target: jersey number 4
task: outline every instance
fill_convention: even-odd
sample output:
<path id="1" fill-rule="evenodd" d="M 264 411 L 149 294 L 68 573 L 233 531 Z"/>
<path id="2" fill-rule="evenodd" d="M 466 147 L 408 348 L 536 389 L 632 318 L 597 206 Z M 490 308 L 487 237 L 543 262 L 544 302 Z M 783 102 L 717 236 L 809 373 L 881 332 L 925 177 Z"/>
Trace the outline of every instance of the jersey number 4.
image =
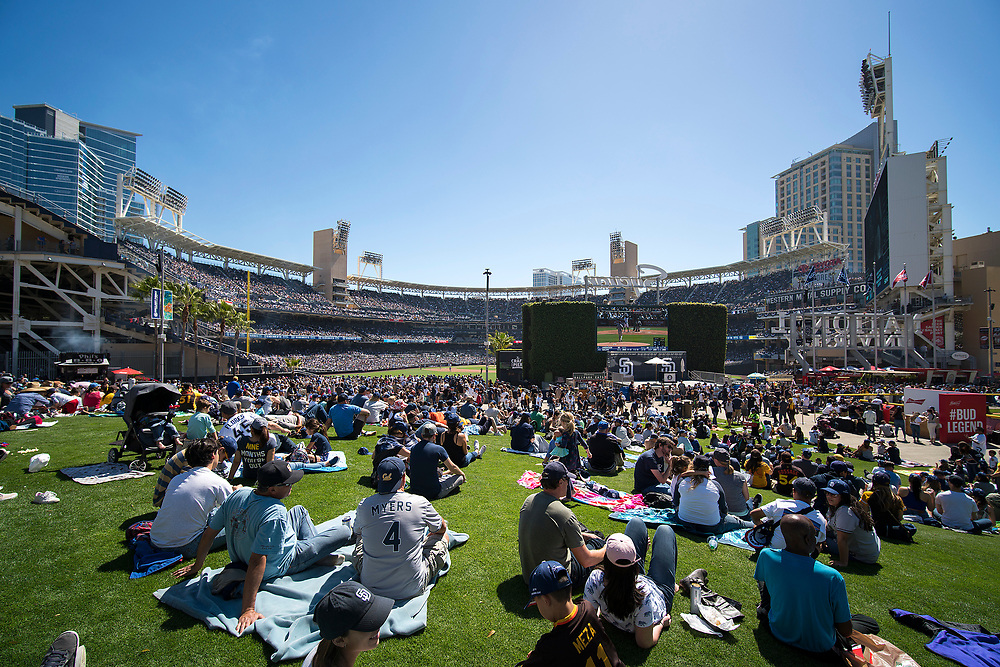
<path id="1" fill-rule="evenodd" d="M 394 552 L 398 552 L 401 541 L 399 534 L 399 521 L 393 521 L 382 541 L 384 545 L 392 547 Z"/>

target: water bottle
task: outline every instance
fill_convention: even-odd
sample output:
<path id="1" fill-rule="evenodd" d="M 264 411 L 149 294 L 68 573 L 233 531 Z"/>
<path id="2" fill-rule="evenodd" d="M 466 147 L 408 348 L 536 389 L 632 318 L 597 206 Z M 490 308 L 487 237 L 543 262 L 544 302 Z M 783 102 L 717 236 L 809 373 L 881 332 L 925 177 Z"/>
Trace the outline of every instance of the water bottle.
<path id="1" fill-rule="evenodd" d="M 719 543 L 715 536 L 711 536 L 708 540 L 708 546 L 711 551 L 717 550 Z"/>

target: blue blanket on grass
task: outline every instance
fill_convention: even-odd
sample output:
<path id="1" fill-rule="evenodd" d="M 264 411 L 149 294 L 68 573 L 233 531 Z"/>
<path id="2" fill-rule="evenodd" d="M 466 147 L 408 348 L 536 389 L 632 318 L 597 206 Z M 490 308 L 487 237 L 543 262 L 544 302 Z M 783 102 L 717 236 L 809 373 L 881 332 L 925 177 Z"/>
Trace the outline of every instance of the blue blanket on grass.
<path id="1" fill-rule="evenodd" d="M 357 572 L 349 560 L 337 568 L 316 566 L 294 575 L 286 575 L 261 585 L 256 600 L 256 610 L 265 616 L 251 627 L 262 639 L 276 649 L 270 660 L 274 662 L 302 659 L 320 642 L 319 630 L 312 620 L 313 609 L 326 593 L 340 583 L 354 578 Z M 224 630 L 235 636 L 242 603 L 241 599 L 226 600 L 211 594 L 211 580 L 222 568 L 205 568 L 200 576 L 157 591 L 153 594 L 159 601 L 204 622 L 211 629 Z M 406 600 L 397 600 L 380 632 L 382 638 L 415 634 L 427 627 L 427 605 L 432 585 L 422 595 Z M 449 532 L 449 549 L 468 542 L 468 534 Z M 342 523 L 340 517 L 316 527 L 320 530 Z M 350 559 L 353 546 L 346 546 L 338 551 Z M 450 568 L 450 553 L 438 577 L 443 576 Z"/>
<path id="2" fill-rule="evenodd" d="M 647 524 L 654 525 L 667 525 L 691 534 L 703 536 L 709 536 L 710 534 L 688 529 L 678 520 L 674 509 L 637 508 L 610 513 L 609 518 L 619 521 L 627 522 L 632 518 L 639 518 Z M 716 536 L 719 543 L 750 551 L 755 551 L 743 538 L 747 530 L 741 528 Z"/>

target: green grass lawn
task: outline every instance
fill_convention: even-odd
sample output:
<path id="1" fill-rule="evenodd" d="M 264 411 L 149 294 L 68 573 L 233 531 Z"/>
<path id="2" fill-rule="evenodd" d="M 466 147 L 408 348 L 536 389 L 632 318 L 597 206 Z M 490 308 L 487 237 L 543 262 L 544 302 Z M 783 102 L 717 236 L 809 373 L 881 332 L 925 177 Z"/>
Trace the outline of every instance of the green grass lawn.
<path id="1" fill-rule="evenodd" d="M 13 453 L 0 467 L 0 484 L 21 496 L 0 504 L 5 546 L 0 595 L 0 666 L 37 665 L 52 639 L 67 628 L 76 630 L 88 648 L 90 667 L 190 665 L 265 665 L 272 649 L 252 635 L 238 638 L 214 631 L 153 599 L 152 592 L 173 582 L 167 571 L 137 580 L 127 579 L 132 557 L 122 544 L 124 526 L 139 517 L 152 517 L 151 493 L 155 477 L 89 486 L 79 485 L 59 475 L 58 468 L 104 461 L 109 442 L 124 422 L 111 418 L 72 417 L 50 429 L 3 434 Z M 415 637 L 387 640 L 375 651 L 362 656 L 359 665 L 513 665 L 550 626 L 533 610 L 523 611 L 528 592 L 520 577 L 516 544 L 518 510 L 529 492 L 514 483 L 526 468 L 536 469 L 537 459 L 498 452 L 506 438 L 484 437 L 491 450 L 468 469 L 469 482 L 454 496 L 434 503 L 453 529 L 471 534 L 469 543 L 453 551 L 453 569 L 434 590 L 429 601 L 429 629 Z M 892 621 L 887 610 L 898 607 L 955 621 L 981 623 L 994 632 L 1000 629 L 994 561 L 1000 539 L 921 527 L 914 545 L 884 544 L 880 566 L 853 566 L 845 572 L 852 610 L 875 617 L 883 627 L 882 635 L 911 653 L 921 665 L 951 665 L 922 648 L 927 638 Z M 753 612 L 758 597 L 747 552 L 723 546 L 713 553 L 703 540 L 678 533 L 679 577 L 700 566 L 708 569 L 710 588 L 741 601 L 749 615 L 742 627 L 724 640 L 692 634 L 679 617 L 690 609 L 687 599 L 678 596 L 673 611 L 674 623 L 655 648 L 647 652 L 613 629 L 609 631 L 626 665 L 785 665 L 799 667 L 808 662 L 801 654 L 779 645 L 758 628 Z M 373 437 L 356 444 L 343 443 L 350 465 L 348 472 L 306 476 L 295 488 L 287 504 L 304 504 L 317 522 L 337 516 L 371 493 L 358 479 L 371 472 L 370 458 L 356 454 L 358 444 L 372 445 Z M 589 526 L 608 534 L 625 528 L 596 507 L 574 506 L 575 513 Z M 40 473 L 27 474 L 28 455 L 16 451 L 36 447 L 52 456 L 50 465 Z M 56 505 L 32 505 L 29 499 L 42 490 L 54 490 L 62 500 Z M 630 491 L 631 473 L 604 480 L 612 487 Z M 224 551 L 211 554 L 206 565 L 220 568 L 227 558 Z"/>
<path id="2" fill-rule="evenodd" d="M 643 331 L 653 331 L 656 333 L 643 333 L 627 331 L 623 333 L 622 342 L 638 342 L 652 345 L 654 337 L 660 337 L 667 338 L 667 329 L 652 329 L 644 328 Z M 597 338 L 597 343 L 608 342 L 618 342 L 618 332 L 613 328 L 606 328 L 602 327 L 598 329 Z"/>

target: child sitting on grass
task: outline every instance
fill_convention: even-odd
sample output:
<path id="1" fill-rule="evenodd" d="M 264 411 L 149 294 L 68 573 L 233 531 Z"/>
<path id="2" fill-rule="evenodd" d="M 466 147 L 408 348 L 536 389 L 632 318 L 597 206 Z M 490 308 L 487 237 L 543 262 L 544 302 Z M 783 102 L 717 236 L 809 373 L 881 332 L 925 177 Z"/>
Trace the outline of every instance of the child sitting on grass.
<path id="1" fill-rule="evenodd" d="M 330 456 L 332 449 L 329 441 L 325 434 L 326 428 L 316 418 L 309 418 L 303 427 L 310 438 L 310 441 L 306 448 L 307 455 L 309 462 L 326 462 Z"/>

